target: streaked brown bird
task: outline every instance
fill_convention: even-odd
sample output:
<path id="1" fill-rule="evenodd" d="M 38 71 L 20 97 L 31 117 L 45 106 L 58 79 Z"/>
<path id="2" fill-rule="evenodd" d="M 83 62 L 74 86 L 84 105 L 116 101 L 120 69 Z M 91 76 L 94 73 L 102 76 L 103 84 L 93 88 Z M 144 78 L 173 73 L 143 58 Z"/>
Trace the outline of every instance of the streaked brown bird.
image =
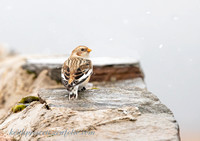
<path id="1" fill-rule="evenodd" d="M 85 46 L 79 46 L 73 50 L 70 56 L 64 63 L 62 67 L 61 73 L 61 77 L 63 85 L 64 85 L 69 92 L 69 99 L 77 99 L 78 97 L 78 91 L 83 91 L 87 89 L 85 87 L 87 83 L 88 83 L 93 72 L 93 68 L 91 60 L 89 59 L 89 55 L 92 50 Z"/>

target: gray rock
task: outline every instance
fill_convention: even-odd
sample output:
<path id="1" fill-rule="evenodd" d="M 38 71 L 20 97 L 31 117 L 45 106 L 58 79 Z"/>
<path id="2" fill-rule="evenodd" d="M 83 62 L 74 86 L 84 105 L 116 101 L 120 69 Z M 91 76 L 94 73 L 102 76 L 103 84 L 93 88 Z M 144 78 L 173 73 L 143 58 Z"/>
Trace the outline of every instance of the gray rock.
<path id="1" fill-rule="evenodd" d="M 171 111 L 164 105 L 163 105 L 155 95 L 147 91 L 141 79 L 120 81 L 113 83 L 100 83 L 94 84 L 96 89 L 89 89 L 84 92 L 80 93 L 78 99 L 69 101 L 67 97 L 68 93 L 64 88 L 54 89 L 45 89 L 38 91 L 41 98 L 46 101 L 50 108 L 50 110 L 46 110 L 45 104 L 41 104 L 38 102 L 34 102 L 20 113 L 12 114 L 7 117 L 0 125 L 0 129 L 9 134 L 11 130 L 13 131 L 17 130 L 22 130 L 38 132 L 43 131 L 55 131 L 61 133 L 58 135 L 37 135 L 31 135 L 27 136 L 23 135 L 11 135 L 18 140 L 40 140 L 42 141 L 53 140 L 116 140 L 157 141 L 164 140 L 176 141 L 180 141 L 179 132 L 179 127 Z M 68 133 L 65 137 L 62 133 L 67 130 Z"/>
<path id="2" fill-rule="evenodd" d="M 101 57 L 97 58 L 91 58 L 92 61 L 94 66 L 94 72 L 91 78 L 91 81 L 112 81 L 130 79 L 136 78 L 141 77 L 139 78 L 144 78 L 144 75 L 141 68 L 140 69 L 140 64 L 138 60 L 136 60 L 133 58 L 116 58 L 104 57 Z M 38 76 L 40 72 L 44 70 L 48 70 L 48 74 L 52 79 L 57 81 L 60 82 L 61 80 L 60 74 L 61 72 L 61 67 L 64 62 L 67 58 L 68 57 L 57 56 L 59 57 L 55 57 L 51 56 L 53 57 L 31 58 L 27 59 L 26 64 L 22 67 L 28 71 L 34 73 Z"/>
<path id="3" fill-rule="evenodd" d="M 79 93 L 79 99 L 77 100 L 73 100 L 69 101 L 68 98 L 68 92 L 64 89 L 47 89 L 39 91 L 39 95 L 45 100 L 46 100 L 49 106 L 52 107 L 63 107 L 70 108 L 74 110 L 79 110 L 83 111 L 92 110 L 106 109 L 113 108 L 120 108 L 124 106 L 138 107 L 141 112 L 144 113 L 155 113 L 153 114 L 165 113 L 172 114 L 171 112 L 165 105 L 161 104 L 161 103 L 157 97 L 151 93 L 145 90 L 139 88 L 121 87 L 109 87 L 104 88 L 102 87 L 98 89 L 91 89 L 84 92 Z"/>

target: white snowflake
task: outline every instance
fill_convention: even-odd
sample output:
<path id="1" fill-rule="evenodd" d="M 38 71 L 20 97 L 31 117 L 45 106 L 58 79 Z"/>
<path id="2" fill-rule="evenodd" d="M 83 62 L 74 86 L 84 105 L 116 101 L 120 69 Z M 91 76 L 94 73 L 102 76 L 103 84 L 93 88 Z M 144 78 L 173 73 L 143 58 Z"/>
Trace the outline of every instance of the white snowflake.
<path id="1" fill-rule="evenodd" d="M 161 50 L 163 48 L 163 44 L 160 44 L 159 47 Z"/>
<path id="2" fill-rule="evenodd" d="M 123 22 L 123 24 L 128 24 L 130 22 L 126 19 L 124 19 Z"/>
<path id="3" fill-rule="evenodd" d="M 114 39 L 112 38 L 108 39 L 111 41 Z"/>
<path id="4" fill-rule="evenodd" d="M 146 14 L 149 15 L 152 13 L 150 11 L 146 11 Z"/>
<path id="5" fill-rule="evenodd" d="M 179 17 L 175 16 L 173 18 L 174 22 L 175 21 L 179 20 Z"/>

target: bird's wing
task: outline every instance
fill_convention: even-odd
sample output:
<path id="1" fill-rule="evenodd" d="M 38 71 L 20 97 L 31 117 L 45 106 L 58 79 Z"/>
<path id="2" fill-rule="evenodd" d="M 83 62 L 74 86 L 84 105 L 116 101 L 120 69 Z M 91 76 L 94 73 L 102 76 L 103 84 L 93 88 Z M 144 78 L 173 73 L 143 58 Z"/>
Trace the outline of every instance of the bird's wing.
<path id="1" fill-rule="evenodd" d="M 80 84 L 83 82 L 91 76 L 93 71 L 92 62 L 90 60 L 81 58 L 71 58 L 73 59 L 68 59 L 64 64 L 62 68 L 62 77 L 64 85 L 68 88 L 70 88 Z"/>
<path id="2" fill-rule="evenodd" d="M 87 60 L 83 63 L 85 64 L 83 64 L 76 70 L 75 75 L 75 83 L 76 85 L 80 84 L 86 80 L 92 75 L 93 71 L 92 64 L 90 60 Z"/>
<path id="3" fill-rule="evenodd" d="M 70 78 L 70 70 L 68 64 L 67 66 L 65 62 L 62 67 L 61 73 L 61 77 L 62 83 L 63 83 L 65 87 L 67 87 L 69 78 Z"/>

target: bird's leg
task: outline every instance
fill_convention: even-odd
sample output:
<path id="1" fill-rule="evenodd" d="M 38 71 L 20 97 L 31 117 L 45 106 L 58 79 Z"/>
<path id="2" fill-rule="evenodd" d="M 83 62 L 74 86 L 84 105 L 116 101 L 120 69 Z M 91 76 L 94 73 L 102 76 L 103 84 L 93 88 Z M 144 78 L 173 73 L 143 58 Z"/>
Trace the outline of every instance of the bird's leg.
<path id="1" fill-rule="evenodd" d="M 86 90 L 85 86 L 80 86 L 78 90 L 78 92 L 81 92 Z"/>
<path id="2" fill-rule="evenodd" d="M 78 97 L 78 87 L 80 86 L 76 86 L 74 89 L 75 98 L 77 99 Z"/>
<path id="3" fill-rule="evenodd" d="M 69 92 L 69 100 L 72 99 L 77 99 L 78 97 L 78 86 L 75 86 L 72 91 Z"/>
<path id="4" fill-rule="evenodd" d="M 71 90 L 69 93 L 69 100 L 73 98 L 73 94 Z"/>

